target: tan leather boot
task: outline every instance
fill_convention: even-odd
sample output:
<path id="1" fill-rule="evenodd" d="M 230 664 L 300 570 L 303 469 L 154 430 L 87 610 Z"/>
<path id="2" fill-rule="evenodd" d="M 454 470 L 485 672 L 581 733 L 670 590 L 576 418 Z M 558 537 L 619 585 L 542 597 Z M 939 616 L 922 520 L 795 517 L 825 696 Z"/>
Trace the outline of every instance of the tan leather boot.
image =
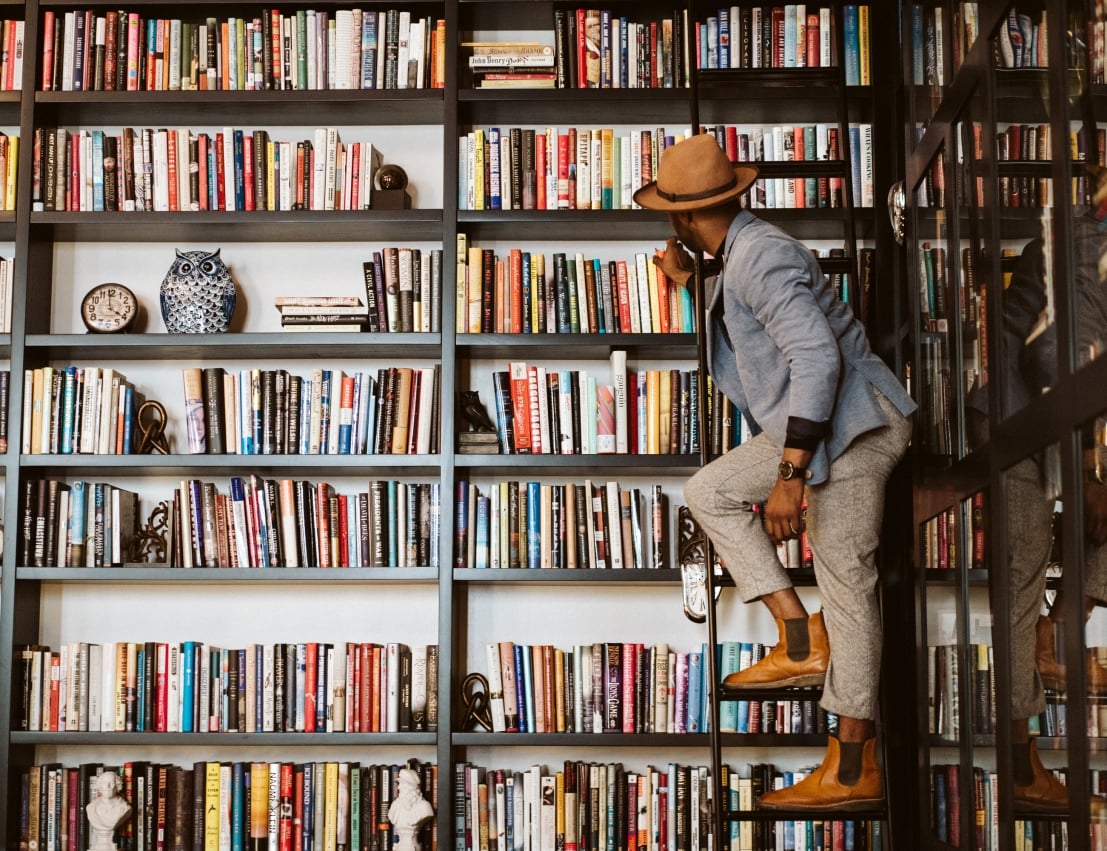
<path id="1" fill-rule="evenodd" d="M 1041 615 L 1036 626 L 1036 666 L 1044 688 L 1056 691 L 1064 691 L 1066 687 L 1066 666 L 1057 661 L 1054 645 L 1055 637 L 1053 623 L 1048 617 Z M 1093 695 L 1107 695 L 1107 670 L 1097 659 L 1090 649 L 1087 653 L 1087 667 L 1086 684 L 1089 693 Z"/>
<path id="2" fill-rule="evenodd" d="M 830 654 L 829 642 L 821 610 L 808 618 L 809 652 L 804 659 L 796 661 L 789 657 L 785 624 L 783 620 L 777 619 L 779 641 L 763 659 L 753 666 L 727 675 L 722 682 L 724 690 L 738 691 L 753 689 L 822 686 L 824 682 Z"/>
<path id="3" fill-rule="evenodd" d="M 872 809 L 881 805 L 884 799 L 884 791 L 882 773 L 876 758 L 876 738 L 867 739 L 863 744 L 860 775 L 854 783 L 847 785 L 840 782 L 839 774 L 841 753 L 839 740 L 832 735 L 828 740 L 826 755 L 821 766 L 796 785 L 764 793 L 757 802 L 760 809 L 779 810 L 796 810 L 816 812 L 833 811 L 851 811 Z"/>
<path id="4" fill-rule="evenodd" d="M 1036 666 L 1044 688 L 1057 691 L 1065 690 L 1065 667 L 1058 662 L 1055 654 L 1053 622 L 1046 615 L 1040 615 L 1036 625 Z"/>
<path id="5" fill-rule="evenodd" d="M 1069 805 L 1069 799 L 1066 787 L 1049 771 L 1043 765 L 1038 754 L 1036 741 L 1032 738 L 1029 743 L 1030 753 L 1030 762 L 1033 773 L 1033 782 L 1027 786 L 1013 785 L 1014 812 L 1041 813 L 1067 813 Z"/>

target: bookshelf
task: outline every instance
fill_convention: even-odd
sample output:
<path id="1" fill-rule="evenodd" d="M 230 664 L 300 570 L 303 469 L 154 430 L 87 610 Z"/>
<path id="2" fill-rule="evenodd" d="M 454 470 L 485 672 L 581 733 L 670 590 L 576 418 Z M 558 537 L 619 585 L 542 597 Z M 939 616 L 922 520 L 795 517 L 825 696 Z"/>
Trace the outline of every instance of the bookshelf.
<path id="1" fill-rule="evenodd" d="M 916 36 L 904 44 L 903 65 L 909 115 L 905 124 L 907 191 L 911 206 L 907 242 L 908 293 L 915 302 L 913 388 L 920 405 L 915 456 L 916 664 L 919 699 L 918 756 L 918 830 L 935 847 L 1005 847 L 1020 840 L 1047 841 L 1067 830 L 1067 848 L 1095 848 L 1103 842 L 1096 816 L 1103 748 L 1093 678 L 1100 674 L 1095 648 L 1104 641 L 1102 610 L 1087 598 L 1096 596 L 1098 539 L 1093 535 L 1099 483 L 1084 470 L 1095 469 L 1100 447 L 1101 394 L 1090 389 L 1102 376 L 1102 360 L 1088 343 L 1098 337 L 1083 265 L 1102 252 L 1088 237 L 1090 180 L 1085 165 L 1100 157 L 1101 85 L 1081 83 L 1097 61 L 1098 46 L 1062 42 L 1019 62 L 1010 49 L 1017 32 L 1056 26 L 1094 33 L 1097 13 L 1085 3 L 1010 8 L 1002 4 L 923 3 L 904 8 L 902 25 Z M 1045 769 L 1065 775 L 1068 803 L 1062 809 L 1026 799 L 1026 732 Z M 930 46 L 934 18 L 953 23 L 954 49 L 936 53 Z M 1086 664 L 1059 665 L 1055 652 Z M 950 689 L 951 676 L 963 684 L 956 696 Z"/>
<path id="2" fill-rule="evenodd" d="M 680 484 L 706 459 L 706 448 L 680 455 L 464 455 L 454 445 L 456 392 L 474 389 L 494 415 L 491 374 L 513 360 L 606 374 L 612 351 L 625 352 L 633 370 L 695 369 L 701 355 L 696 333 L 535 334 L 469 333 L 456 326 L 454 247 L 460 233 L 475 245 L 544 253 L 583 250 L 588 257 L 628 257 L 661 245 L 670 232 L 664 217 L 638 209 L 464 210 L 458 202 L 459 137 L 480 126 L 684 129 L 699 124 L 834 122 L 838 113 L 824 105 L 838 68 L 689 70 L 687 88 L 507 90 L 474 88 L 461 42 L 521 32 L 552 40 L 555 12 L 570 9 L 547 0 L 440 0 L 407 4 L 373 3 L 373 10 L 402 9 L 446 23 L 443 88 L 285 91 L 42 91 L 41 45 L 47 13 L 60 16 L 75 7 L 50 0 L 3 5 L 25 21 L 26 50 L 21 92 L 0 92 L 0 128 L 20 136 L 16 212 L 0 212 L 0 247 L 16 258 L 13 323 L 0 348 L 13 376 L 49 364 L 114 365 L 169 410 L 170 455 L 29 455 L 15 438 L 27 400 L 20 380 L 10 387 L 10 448 L 4 456 L 4 523 L 9 532 L 0 589 L 0 712 L 1 770 L 8 792 L 0 801 L 0 845 L 11 845 L 20 830 L 20 773 L 36 763 L 163 763 L 344 760 L 398 764 L 410 758 L 437 765 L 438 846 L 454 842 L 456 765 L 557 765 L 568 759 L 619 761 L 640 770 L 652 762 L 707 765 L 708 737 L 702 733 L 486 733 L 462 725 L 461 685 L 467 673 L 484 670 L 484 643 L 504 640 L 565 647 L 569 617 L 580 642 L 653 642 L 652 623 L 675 652 L 702 646 L 702 630 L 678 618 L 678 571 L 557 571 L 453 569 L 456 520 L 451 509 L 457 484 L 537 479 L 548 485 L 589 480 L 645 488 L 660 481 L 670 502 L 668 563 L 674 564 Z M 31 731 L 17 728 L 24 683 L 14 648 L 75 642 L 134 642 L 198 640 L 233 647 L 259 642 L 402 642 L 439 647 L 437 730 L 424 732 L 218 733 Z M 443 498 L 435 567 L 260 570 L 155 566 L 87 568 L 31 567 L 17 559 L 23 485 L 41 479 L 107 481 L 139 492 L 143 516 L 183 480 L 216 481 L 250 476 L 330 482 L 342 494 L 364 489 L 364 480 L 435 481 Z M 413 209 L 125 212 L 78 212 L 31 209 L 35 130 L 62 127 L 72 130 L 156 126 L 215 132 L 229 126 L 270 130 L 275 138 L 305 138 L 316 127 L 337 126 L 350 141 L 368 139 L 412 177 Z M 421 455 L 186 455 L 179 372 L 198 365 L 309 371 L 319 359 L 345 370 L 401 365 L 441 367 L 438 452 Z M 289 334 L 279 332 L 271 296 L 342 282 L 343 292 L 359 292 L 362 261 L 385 244 L 443 249 L 441 332 L 405 334 Z M 157 286 L 177 247 L 221 247 L 244 304 L 226 335 L 161 334 Z M 764 209 L 763 216 L 823 248 L 880 244 L 887 238 L 872 209 L 856 209 L 848 182 L 838 208 Z M 147 313 L 146 326 L 129 335 L 97 336 L 83 333 L 74 307 L 87 287 L 125 271 Z M 819 752 L 820 734 L 727 733 L 728 762 L 771 761 L 786 743 L 788 764 L 799 766 Z M 633 4 L 618 0 L 612 8 L 631 19 L 704 21 L 718 10 L 702 2 Z M 884 134 L 872 86 L 848 86 L 841 91 L 843 114 Z M 840 163 L 765 164 L 767 179 L 831 180 L 849 175 Z M 854 250 L 823 262 L 827 273 L 849 274 L 848 299 L 862 298 Z M 261 14 L 257 4 L 216 2 L 198 8 L 195 19 Z M 727 607 L 728 630 L 772 634 L 770 629 Z M 871 293 L 874 336 L 886 335 L 883 295 Z M 875 185 L 887 183 L 887 157 L 874 150 Z M 130 8 L 155 18 L 168 7 L 143 0 Z M 814 594 L 810 572 L 798 571 L 797 584 Z M 827 0 L 831 20 L 840 20 L 844 4 Z M 888 252 L 877 251 L 877 270 L 893 266 Z M 334 12 L 346 6 L 326 2 L 308 6 Z M 648 622 L 625 610 L 628 597 Z"/>

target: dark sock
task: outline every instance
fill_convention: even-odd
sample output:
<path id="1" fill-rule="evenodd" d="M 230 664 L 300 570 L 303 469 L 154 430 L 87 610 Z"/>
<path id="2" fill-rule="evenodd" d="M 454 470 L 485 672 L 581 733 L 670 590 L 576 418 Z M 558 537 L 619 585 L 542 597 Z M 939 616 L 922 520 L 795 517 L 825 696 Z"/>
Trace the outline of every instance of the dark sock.
<path id="1" fill-rule="evenodd" d="M 1018 786 L 1030 786 L 1034 780 L 1030 754 L 1030 742 L 1013 744 L 1013 763 L 1014 784 Z"/>
<path id="2" fill-rule="evenodd" d="M 839 741 L 840 761 L 838 775 L 838 782 L 845 786 L 851 786 L 857 783 L 861 774 L 861 767 L 864 742 L 855 742 Z"/>
<path id="3" fill-rule="evenodd" d="M 787 646 L 787 654 L 790 660 L 797 662 L 805 660 L 808 656 L 810 651 L 808 625 L 808 617 L 792 618 L 783 619 L 785 630 L 785 639 Z"/>

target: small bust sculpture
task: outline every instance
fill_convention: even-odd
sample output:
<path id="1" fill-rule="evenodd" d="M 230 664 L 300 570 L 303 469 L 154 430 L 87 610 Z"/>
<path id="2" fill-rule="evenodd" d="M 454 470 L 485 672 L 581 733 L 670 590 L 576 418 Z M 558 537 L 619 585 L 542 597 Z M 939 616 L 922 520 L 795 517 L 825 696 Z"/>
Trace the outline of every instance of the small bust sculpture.
<path id="1" fill-rule="evenodd" d="M 398 781 L 398 794 L 389 807 L 388 814 L 389 821 L 395 827 L 398 840 L 392 851 L 421 851 L 421 846 L 417 839 L 417 831 L 426 821 L 434 816 L 433 806 L 422 796 L 420 778 L 417 772 L 409 768 L 400 769 Z"/>
<path id="2" fill-rule="evenodd" d="M 132 809 L 125 799 L 119 797 L 120 783 L 118 775 L 111 771 L 105 771 L 97 777 L 95 786 L 98 796 L 85 807 L 90 827 L 90 851 L 117 851 L 117 847 L 113 840 L 113 831 L 129 817 Z"/>

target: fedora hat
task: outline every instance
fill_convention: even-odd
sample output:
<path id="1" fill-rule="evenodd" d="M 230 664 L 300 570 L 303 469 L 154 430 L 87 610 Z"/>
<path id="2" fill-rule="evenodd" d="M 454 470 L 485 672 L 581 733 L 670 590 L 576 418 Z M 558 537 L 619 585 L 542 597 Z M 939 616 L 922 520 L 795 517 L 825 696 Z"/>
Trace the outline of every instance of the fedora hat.
<path id="1" fill-rule="evenodd" d="M 668 211 L 685 211 L 714 207 L 738 197 L 750 187 L 758 176 L 758 168 L 750 163 L 732 164 L 712 135 L 698 134 L 666 148 L 661 157 L 656 180 L 645 185 L 634 193 L 634 201 L 644 208 Z"/>

